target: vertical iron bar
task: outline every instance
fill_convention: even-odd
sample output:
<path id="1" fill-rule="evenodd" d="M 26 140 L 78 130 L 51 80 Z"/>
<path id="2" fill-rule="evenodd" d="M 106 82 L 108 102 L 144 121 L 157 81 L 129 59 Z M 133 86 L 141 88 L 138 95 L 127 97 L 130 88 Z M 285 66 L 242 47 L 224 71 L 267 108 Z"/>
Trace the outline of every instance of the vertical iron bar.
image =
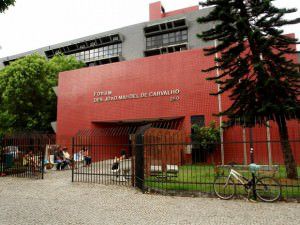
<path id="1" fill-rule="evenodd" d="M 250 157 L 251 163 L 254 163 L 254 154 L 253 139 L 253 131 L 252 127 L 249 128 L 249 132 L 250 148 Z M 252 188 L 253 192 L 253 197 L 256 201 L 257 196 L 256 195 L 256 187 L 255 183 L 256 183 L 255 177 L 255 173 L 253 171 L 252 174 L 253 190 Z"/>
<path id="2" fill-rule="evenodd" d="M 74 159 L 74 137 L 72 137 L 72 157 L 73 161 L 72 170 L 72 182 L 74 182 L 74 167 L 76 166 L 75 163 L 76 163 Z"/>

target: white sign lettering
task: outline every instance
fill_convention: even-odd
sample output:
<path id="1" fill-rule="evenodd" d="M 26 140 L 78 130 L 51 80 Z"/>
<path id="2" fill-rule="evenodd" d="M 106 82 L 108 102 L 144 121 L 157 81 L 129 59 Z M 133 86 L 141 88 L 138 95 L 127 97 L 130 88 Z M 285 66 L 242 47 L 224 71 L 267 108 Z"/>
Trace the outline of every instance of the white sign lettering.
<path id="1" fill-rule="evenodd" d="M 180 100 L 179 93 L 180 95 L 180 90 L 178 89 L 172 89 L 168 90 L 162 90 L 146 92 L 138 93 L 134 93 L 118 95 L 113 95 L 113 92 L 109 90 L 103 91 L 94 91 L 94 96 L 93 101 L 94 103 L 98 103 L 116 101 L 126 100 L 135 99 L 146 98 L 153 97 L 170 96 L 170 101 L 172 102 Z"/>

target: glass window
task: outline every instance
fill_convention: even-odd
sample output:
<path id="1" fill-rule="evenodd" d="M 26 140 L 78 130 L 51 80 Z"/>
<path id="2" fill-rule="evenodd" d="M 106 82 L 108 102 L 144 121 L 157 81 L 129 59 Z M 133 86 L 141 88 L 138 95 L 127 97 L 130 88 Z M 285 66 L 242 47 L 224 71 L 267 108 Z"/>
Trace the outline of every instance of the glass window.
<path id="1" fill-rule="evenodd" d="M 90 52 L 90 57 L 89 55 L 90 59 L 92 59 L 94 58 L 94 52 Z"/>
<path id="2" fill-rule="evenodd" d="M 119 40 L 119 36 L 113 36 L 112 40 L 115 41 Z"/>
<path id="3" fill-rule="evenodd" d="M 177 31 L 179 32 L 176 32 L 176 42 L 181 41 L 182 40 L 182 36 L 181 31 Z"/>

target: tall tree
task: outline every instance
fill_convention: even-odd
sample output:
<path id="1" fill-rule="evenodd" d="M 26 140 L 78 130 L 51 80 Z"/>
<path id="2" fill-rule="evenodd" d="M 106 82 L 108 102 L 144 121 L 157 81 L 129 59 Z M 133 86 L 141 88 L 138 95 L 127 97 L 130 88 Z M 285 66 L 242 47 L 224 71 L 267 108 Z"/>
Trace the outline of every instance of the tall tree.
<path id="1" fill-rule="evenodd" d="M 37 54 L 34 54 L 15 61 L 0 71 L 0 133 L 19 130 L 23 130 L 34 131 L 32 130 L 44 131 L 51 130 L 50 122 L 56 120 L 56 96 L 52 89 L 57 83 L 57 76 L 59 72 L 72 69 L 76 69 L 82 67 L 83 63 L 78 61 L 73 57 L 67 57 L 60 55 L 54 57 L 49 61 L 44 57 Z"/>
<path id="2" fill-rule="evenodd" d="M 222 94 L 229 91 L 232 102 L 231 106 L 219 114 L 227 116 L 229 124 L 237 118 L 242 118 L 248 126 L 253 126 L 256 122 L 265 123 L 270 120 L 274 120 L 278 126 L 282 150 L 286 167 L 287 175 L 290 178 L 297 178 L 297 173 L 296 164 L 289 141 L 287 125 L 287 120 L 294 119 L 300 119 L 300 110 L 299 93 L 300 83 L 299 64 L 289 58 L 289 54 L 293 54 L 297 53 L 295 49 L 296 39 L 290 36 L 283 35 L 282 26 L 292 24 L 300 23 L 300 18 L 288 20 L 283 17 L 287 14 L 292 13 L 297 11 L 297 9 L 278 8 L 273 5 L 273 0 L 208 0 L 200 4 L 203 6 L 214 6 L 208 15 L 198 19 L 198 23 L 206 23 L 211 22 L 215 24 L 212 28 L 198 35 L 205 41 L 210 41 L 215 40 L 217 44 L 215 46 L 205 49 L 206 55 L 212 55 L 218 53 L 219 57 L 216 57 L 216 65 L 203 71 L 208 72 L 218 69 L 222 72 L 216 77 L 211 77 L 207 80 L 213 80 L 220 85 L 219 91 L 215 95 Z"/>
<path id="3" fill-rule="evenodd" d="M 0 0 L 0 13 L 2 13 L 6 10 L 7 10 L 10 5 L 14 5 L 15 4 L 15 0 Z"/>

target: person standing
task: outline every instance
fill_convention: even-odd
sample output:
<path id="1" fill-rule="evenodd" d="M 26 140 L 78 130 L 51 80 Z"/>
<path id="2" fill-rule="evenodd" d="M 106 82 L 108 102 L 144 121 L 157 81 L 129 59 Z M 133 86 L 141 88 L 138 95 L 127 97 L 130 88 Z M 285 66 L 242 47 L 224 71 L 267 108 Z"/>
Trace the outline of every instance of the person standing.
<path id="1" fill-rule="evenodd" d="M 86 146 L 85 148 L 84 146 L 83 151 L 83 155 L 85 163 L 85 166 L 89 166 L 92 162 L 92 159 L 90 155 L 89 156 L 89 151 Z"/>

